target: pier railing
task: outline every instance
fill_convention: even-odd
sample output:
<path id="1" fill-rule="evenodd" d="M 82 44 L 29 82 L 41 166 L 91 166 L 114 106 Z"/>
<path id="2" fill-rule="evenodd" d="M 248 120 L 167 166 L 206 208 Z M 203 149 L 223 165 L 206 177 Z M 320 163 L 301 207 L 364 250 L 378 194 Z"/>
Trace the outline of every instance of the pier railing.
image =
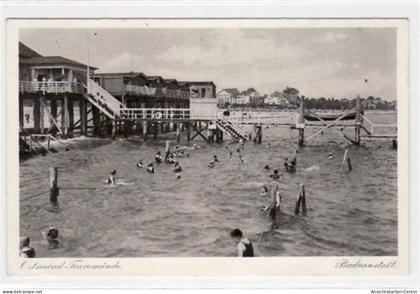
<path id="1" fill-rule="evenodd" d="M 189 91 L 174 90 L 168 89 L 159 89 L 151 87 L 134 85 L 124 85 L 124 91 L 126 94 L 139 95 L 158 97 L 175 98 L 184 99 L 188 99 L 190 96 Z"/>
<path id="2" fill-rule="evenodd" d="M 83 93 L 83 86 L 80 82 L 60 81 L 43 82 L 25 81 L 19 81 L 19 91 L 22 93 L 28 93 L 43 92 L 43 94 L 48 93 L 53 93 L 57 94 L 62 93 Z"/>
<path id="3" fill-rule="evenodd" d="M 163 108 L 127 108 L 120 110 L 120 114 L 121 118 L 126 119 L 145 119 L 143 120 L 149 119 L 154 120 L 152 119 L 159 120 L 175 120 L 190 119 L 190 109 Z"/>

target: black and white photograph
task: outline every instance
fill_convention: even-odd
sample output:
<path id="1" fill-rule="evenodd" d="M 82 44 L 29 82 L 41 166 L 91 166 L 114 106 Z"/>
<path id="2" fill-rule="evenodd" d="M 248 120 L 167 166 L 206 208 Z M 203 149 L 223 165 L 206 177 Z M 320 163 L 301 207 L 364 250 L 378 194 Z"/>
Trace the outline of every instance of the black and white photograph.
<path id="1" fill-rule="evenodd" d="M 110 267 L 112 259 L 145 258 L 223 258 L 227 260 L 286 258 L 337 257 L 330 267 L 346 270 L 351 267 L 372 268 L 370 264 L 351 257 L 376 257 L 380 268 L 406 267 L 397 259 L 406 256 L 406 212 L 407 195 L 400 196 L 406 188 L 400 186 L 401 150 L 400 107 L 406 105 L 406 69 L 403 65 L 405 20 L 325 22 L 314 20 L 302 22 L 266 20 L 197 20 L 144 20 L 131 24 L 73 21 L 44 25 L 40 20 L 20 26 L 15 37 L 9 40 L 16 62 L 8 64 L 17 78 L 12 89 L 15 96 L 16 125 L 18 188 L 16 192 L 16 246 L 12 249 L 22 269 L 31 270 L 38 265 L 30 261 L 56 258 L 103 258 Z"/>

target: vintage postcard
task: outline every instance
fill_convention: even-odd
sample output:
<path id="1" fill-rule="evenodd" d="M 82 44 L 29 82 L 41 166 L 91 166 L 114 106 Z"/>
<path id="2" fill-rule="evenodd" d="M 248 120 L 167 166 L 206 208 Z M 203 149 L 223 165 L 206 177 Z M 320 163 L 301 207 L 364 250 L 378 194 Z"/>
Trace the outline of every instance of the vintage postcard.
<path id="1" fill-rule="evenodd" d="M 329 276 L 368 275 L 403 275 L 409 272 L 408 113 L 408 22 L 404 19 L 117 19 L 110 20 L 32 19 L 8 19 L 6 28 L 7 58 L 7 264 L 8 274 L 15 276 L 87 275 L 190 276 L 272 276 L 295 275 Z"/>

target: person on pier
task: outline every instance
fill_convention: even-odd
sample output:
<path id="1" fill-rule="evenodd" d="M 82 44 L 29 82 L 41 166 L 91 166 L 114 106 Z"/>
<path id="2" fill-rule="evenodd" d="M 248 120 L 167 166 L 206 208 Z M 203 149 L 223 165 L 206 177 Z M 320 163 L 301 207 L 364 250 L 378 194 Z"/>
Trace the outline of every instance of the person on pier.
<path id="1" fill-rule="evenodd" d="M 247 237 L 245 237 L 240 229 L 233 229 L 230 234 L 233 239 L 237 242 L 237 249 L 238 257 L 254 257 L 254 251 L 252 243 Z"/>

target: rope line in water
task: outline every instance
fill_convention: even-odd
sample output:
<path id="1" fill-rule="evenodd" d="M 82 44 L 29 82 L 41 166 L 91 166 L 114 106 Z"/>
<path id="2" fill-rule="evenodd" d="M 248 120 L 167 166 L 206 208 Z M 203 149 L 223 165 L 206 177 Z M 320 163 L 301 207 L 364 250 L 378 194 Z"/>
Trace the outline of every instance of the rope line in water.
<path id="1" fill-rule="evenodd" d="M 20 201 L 24 201 L 30 199 L 41 195 L 50 191 L 51 190 L 46 190 L 48 191 L 45 191 L 35 194 L 32 195 L 22 199 L 20 199 Z"/>

